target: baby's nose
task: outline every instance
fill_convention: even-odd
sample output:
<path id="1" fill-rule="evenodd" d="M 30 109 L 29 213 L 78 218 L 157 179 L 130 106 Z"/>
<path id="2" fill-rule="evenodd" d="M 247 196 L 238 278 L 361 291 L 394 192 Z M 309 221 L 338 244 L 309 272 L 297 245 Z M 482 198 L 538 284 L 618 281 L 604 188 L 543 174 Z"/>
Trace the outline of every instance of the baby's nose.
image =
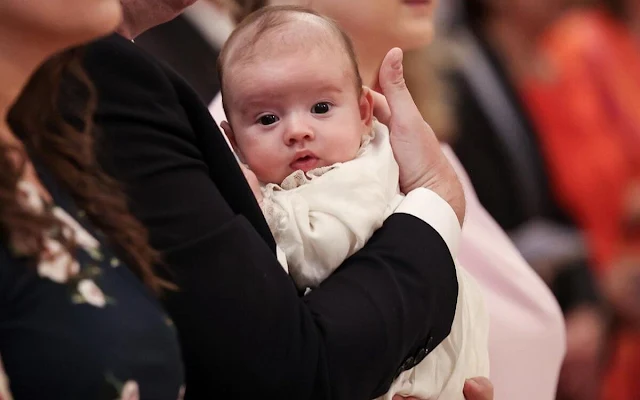
<path id="1" fill-rule="evenodd" d="M 287 131 L 285 135 L 285 142 L 290 145 L 300 141 L 309 140 L 313 140 L 314 136 L 313 129 L 309 125 L 304 123 L 301 121 L 292 121 L 287 128 Z"/>

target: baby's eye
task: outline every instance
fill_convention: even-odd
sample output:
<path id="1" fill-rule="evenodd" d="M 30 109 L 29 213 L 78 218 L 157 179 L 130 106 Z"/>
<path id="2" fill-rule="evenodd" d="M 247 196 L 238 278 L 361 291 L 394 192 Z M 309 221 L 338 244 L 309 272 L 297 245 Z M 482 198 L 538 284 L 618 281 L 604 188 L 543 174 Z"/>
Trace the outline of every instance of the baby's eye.
<path id="1" fill-rule="evenodd" d="M 278 117 L 272 114 L 267 114 L 269 115 L 265 115 L 261 116 L 258 120 L 258 124 L 259 123 L 263 125 L 270 125 L 276 123 L 279 119 Z"/>
<path id="2" fill-rule="evenodd" d="M 330 111 L 331 106 L 329 103 L 325 102 L 321 102 L 316 104 L 312 107 L 312 113 L 320 114 L 324 114 Z"/>

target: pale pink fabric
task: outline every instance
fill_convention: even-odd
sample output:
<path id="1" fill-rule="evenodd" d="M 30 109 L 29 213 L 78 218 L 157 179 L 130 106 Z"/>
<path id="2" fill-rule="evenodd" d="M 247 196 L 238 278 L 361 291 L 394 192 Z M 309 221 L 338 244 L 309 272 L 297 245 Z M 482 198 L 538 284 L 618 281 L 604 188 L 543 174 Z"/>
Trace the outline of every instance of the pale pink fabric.
<path id="1" fill-rule="evenodd" d="M 489 351 L 491 367 L 491 379 L 495 386 L 495 400 L 554 400 L 559 372 L 566 348 L 563 316 L 555 299 L 547 287 L 520 255 L 505 233 L 479 202 L 471 183 L 461 164 L 448 146 L 443 146 L 443 150 L 456 170 L 464 186 L 467 206 L 458 256 L 459 261 L 476 280 L 483 291 L 490 316 Z"/>
<path id="2" fill-rule="evenodd" d="M 485 302 L 490 315 L 489 352 L 491 367 L 491 379 L 495 387 L 495 400 L 554 400 L 560 367 L 565 351 L 565 335 L 563 317 L 556 301 L 546 286 L 520 255 L 505 233 L 479 202 L 469 179 L 461 164 L 448 146 L 443 146 L 443 150 L 456 170 L 464 186 L 467 203 L 466 216 L 462 232 L 458 261 L 477 281 L 485 297 Z M 218 124 L 226 119 L 219 94 L 211 104 L 209 110 Z"/>

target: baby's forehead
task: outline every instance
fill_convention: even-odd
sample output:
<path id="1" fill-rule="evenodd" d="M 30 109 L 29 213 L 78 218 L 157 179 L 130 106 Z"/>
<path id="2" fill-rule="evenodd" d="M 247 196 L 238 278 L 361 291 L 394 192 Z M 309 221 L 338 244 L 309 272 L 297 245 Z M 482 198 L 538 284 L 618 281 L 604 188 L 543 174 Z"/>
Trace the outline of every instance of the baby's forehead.
<path id="1" fill-rule="evenodd" d="M 247 27 L 235 37 L 229 47 L 224 61 L 225 67 L 229 72 L 233 72 L 233 66 L 240 64 L 246 66 L 257 64 L 262 60 L 294 55 L 303 59 L 308 51 L 325 52 L 329 63 L 337 62 L 349 66 L 349 56 L 340 32 L 334 28 L 326 21 L 314 15 L 293 15 L 275 24 L 265 26 L 259 22 Z M 345 63 L 339 62 L 339 58 L 344 59 Z"/>

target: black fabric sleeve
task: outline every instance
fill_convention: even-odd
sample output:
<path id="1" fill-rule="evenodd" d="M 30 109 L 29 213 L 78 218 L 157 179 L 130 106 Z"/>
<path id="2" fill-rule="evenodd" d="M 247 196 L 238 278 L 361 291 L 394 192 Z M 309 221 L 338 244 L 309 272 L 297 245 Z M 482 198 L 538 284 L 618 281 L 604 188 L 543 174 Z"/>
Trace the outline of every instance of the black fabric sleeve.
<path id="1" fill-rule="evenodd" d="M 602 300 L 599 295 L 596 283 L 593 275 L 586 260 L 581 260 L 562 267 L 551 283 L 550 286 L 565 316 L 574 309 L 582 306 L 597 307 L 602 307 Z"/>
<path id="2" fill-rule="evenodd" d="M 411 215 L 393 214 L 362 250 L 349 259 L 317 289 L 301 299 L 270 247 L 243 215 L 234 212 L 211 179 L 198 144 L 198 134 L 220 134 L 212 119 L 209 123 L 211 132 L 194 132 L 184 107 L 185 100 L 158 64 L 140 54 L 132 44 L 111 38 L 92 44 L 85 63 L 101 97 L 96 121 L 102 133 L 102 151 L 106 168 L 126 185 L 133 211 L 149 229 L 153 246 L 162 251 L 172 279 L 181 289 L 164 295 L 164 302 L 179 331 L 187 373 L 187 399 L 233 398 L 303 399 L 370 399 L 385 392 L 406 357 L 428 345 L 430 351 L 448 335 L 454 315 L 457 295 L 457 282 L 453 261 L 445 243 L 433 228 Z M 221 157 L 229 151 L 226 146 L 220 148 Z M 233 163 L 227 164 L 230 171 L 239 168 Z"/>

